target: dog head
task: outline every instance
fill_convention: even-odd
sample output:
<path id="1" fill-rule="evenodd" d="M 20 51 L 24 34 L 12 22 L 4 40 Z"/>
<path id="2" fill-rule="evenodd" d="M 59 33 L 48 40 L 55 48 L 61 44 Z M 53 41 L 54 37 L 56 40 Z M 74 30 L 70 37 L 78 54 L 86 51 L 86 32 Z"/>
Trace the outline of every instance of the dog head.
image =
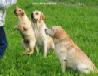
<path id="1" fill-rule="evenodd" d="M 45 19 L 45 18 L 44 14 L 40 11 L 36 11 L 38 10 L 35 11 L 31 13 L 31 18 L 33 22 L 40 22 Z"/>
<path id="2" fill-rule="evenodd" d="M 25 13 L 24 10 L 20 9 L 22 8 L 16 7 L 15 11 L 14 9 L 14 14 L 17 16 L 24 16 Z"/>
<path id="3" fill-rule="evenodd" d="M 52 38 L 59 39 L 64 39 L 65 38 L 65 34 L 64 29 L 60 26 L 54 26 L 50 29 L 45 29 L 46 34 L 52 37 Z"/>

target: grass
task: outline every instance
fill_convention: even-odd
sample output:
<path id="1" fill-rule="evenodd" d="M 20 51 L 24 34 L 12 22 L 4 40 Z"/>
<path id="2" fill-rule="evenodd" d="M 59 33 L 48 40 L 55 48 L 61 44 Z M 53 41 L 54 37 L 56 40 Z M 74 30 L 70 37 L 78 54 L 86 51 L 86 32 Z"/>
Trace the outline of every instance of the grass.
<path id="1" fill-rule="evenodd" d="M 89 7 L 66 6 L 61 4 L 55 5 L 29 5 L 31 4 L 31 0 L 28 4 L 27 2 L 22 0 L 18 0 L 18 2 L 17 6 L 18 6 L 24 9 L 29 17 L 30 17 L 30 13 L 35 10 L 40 10 L 45 14 L 46 18 L 45 23 L 46 21 L 47 26 L 50 27 L 54 25 L 61 25 L 70 36 L 77 45 L 88 55 L 95 64 L 98 69 L 98 59 L 97 61 L 98 55 L 98 29 L 97 31 L 98 25 L 98 9 L 94 7 Z M 11 7 L 7 10 L 7 12 L 5 28 L 6 33 L 8 42 L 8 47 L 3 58 L 1 59 L 0 60 L 0 76 L 73 76 L 75 73 L 72 71 L 68 70 L 62 75 L 60 67 L 60 64 L 58 59 L 53 51 L 50 51 L 47 58 L 44 58 L 43 55 L 43 50 L 41 50 L 39 54 L 36 54 L 36 51 L 33 56 L 22 55 L 23 50 L 24 50 L 21 44 L 21 38 L 20 34 L 16 31 L 14 30 L 14 26 L 18 23 L 17 18 L 14 16 L 13 11 L 15 7 L 15 6 Z M 88 75 L 80 74 L 80 76 L 98 76 L 97 74 L 90 74 Z M 96 1 L 98 0 L 94 0 Z"/>
<path id="2" fill-rule="evenodd" d="M 98 6 L 98 0 L 31 0 L 34 2 L 38 2 L 36 3 L 43 2 L 58 2 L 62 3 L 62 2 L 66 4 L 71 4 L 69 3 L 73 4 L 77 4 L 81 3 L 88 6 Z"/>

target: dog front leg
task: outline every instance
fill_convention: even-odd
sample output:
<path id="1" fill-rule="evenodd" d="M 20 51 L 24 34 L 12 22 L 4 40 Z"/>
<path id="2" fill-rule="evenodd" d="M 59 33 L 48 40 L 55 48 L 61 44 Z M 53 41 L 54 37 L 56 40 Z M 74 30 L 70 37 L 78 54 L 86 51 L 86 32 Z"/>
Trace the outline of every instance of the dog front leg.
<path id="1" fill-rule="evenodd" d="M 30 42 L 29 40 L 29 50 L 27 54 L 31 55 L 32 54 L 34 53 L 35 43 L 34 41 L 33 43 L 32 39 Z"/>
<path id="2" fill-rule="evenodd" d="M 47 43 L 47 39 L 45 39 L 44 42 L 44 56 L 46 59 L 47 55 L 47 49 L 48 51 Z"/>
<path id="3" fill-rule="evenodd" d="M 61 60 L 61 63 L 62 73 L 64 73 L 66 69 L 66 60 Z"/>
<path id="4" fill-rule="evenodd" d="M 25 47 L 25 52 L 24 50 L 23 54 L 27 54 L 29 52 L 29 48 Z"/>

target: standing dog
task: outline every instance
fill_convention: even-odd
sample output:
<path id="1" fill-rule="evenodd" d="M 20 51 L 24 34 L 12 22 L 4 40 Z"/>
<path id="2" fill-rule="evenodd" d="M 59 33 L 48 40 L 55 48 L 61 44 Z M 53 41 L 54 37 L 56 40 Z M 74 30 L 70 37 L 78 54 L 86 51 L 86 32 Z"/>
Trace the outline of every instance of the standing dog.
<path id="1" fill-rule="evenodd" d="M 50 36 L 46 35 L 45 30 L 47 27 L 45 23 L 44 22 L 44 18 L 45 18 L 42 12 L 38 11 L 34 11 L 31 15 L 32 21 L 32 25 L 35 32 L 36 40 L 37 38 L 37 45 L 43 45 L 44 49 L 44 57 L 47 57 L 47 53 L 49 48 L 53 48 L 54 50 L 54 44 L 52 38 Z"/>
<path id="2" fill-rule="evenodd" d="M 18 17 L 19 21 L 19 23 L 16 27 L 20 32 L 23 38 L 23 42 L 26 50 L 24 53 L 25 54 L 33 54 L 36 42 L 35 34 L 34 33 L 33 29 L 31 25 L 31 21 L 29 19 L 26 15 L 24 11 L 25 10 L 21 10 L 23 9 L 17 7 L 14 11 L 14 14 Z"/>
<path id="3" fill-rule="evenodd" d="M 58 56 L 61 63 L 62 71 L 64 74 L 66 67 L 71 68 L 74 70 L 76 70 L 83 73 L 98 72 L 95 66 L 90 59 L 91 58 L 88 58 L 86 54 L 79 48 L 74 43 L 67 34 L 68 33 L 64 32 L 64 28 L 63 30 L 61 26 L 55 26 L 50 29 L 47 29 L 45 30 L 47 35 L 49 35 L 53 38 L 55 46 L 57 56 Z"/>

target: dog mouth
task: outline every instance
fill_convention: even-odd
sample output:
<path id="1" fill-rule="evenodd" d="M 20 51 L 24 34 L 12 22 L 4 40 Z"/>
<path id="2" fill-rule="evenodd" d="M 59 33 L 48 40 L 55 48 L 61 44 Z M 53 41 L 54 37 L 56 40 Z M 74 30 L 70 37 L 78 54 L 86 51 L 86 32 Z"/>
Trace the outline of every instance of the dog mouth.
<path id="1" fill-rule="evenodd" d="M 36 23 L 38 20 L 34 18 L 35 17 L 31 15 L 31 18 L 34 23 Z"/>
<path id="2" fill-rule="evenodd" d="M 35 24 L 37 21 L 37 19 L 32 18 L 32 20 Z"/>
<path id="3" fill-rule="evenodd" d="M 33 13 L 32 12 L 31 17 L 32 21 L 35 23 L 39 20 L 35 18 Z"/>

